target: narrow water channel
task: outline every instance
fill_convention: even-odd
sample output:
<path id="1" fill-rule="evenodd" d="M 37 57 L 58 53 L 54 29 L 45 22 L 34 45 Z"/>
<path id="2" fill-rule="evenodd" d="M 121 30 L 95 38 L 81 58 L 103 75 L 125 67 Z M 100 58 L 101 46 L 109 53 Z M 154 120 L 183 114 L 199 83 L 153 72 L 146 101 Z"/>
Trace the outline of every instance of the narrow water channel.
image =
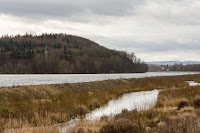
<path id="1" fill-rule="evenodd" d="M 151 91 L 134 92 L 132 93 L 122 95 L 120 98 L 111 100 L 105 105 L 87 114 L 86 115 L 85 119 L 88 120 L 93 121 L 98 120 L 103 116 L 107 116 L 112 117 L 122 112 L 122 110 L 126 109 L 129 111 L 133 110 L 135 109 L 139 111 L 142 110 L 147 110 L 155 106 L 155 105 L 157 101 L 157 97 L 160 91 L 161 90 L 153 90 Z M 74 124 L 79 122 L 79 120 L 78 118 L 67 122 L 61 125 L 60 132 L 62 133 L 66 133 L 68 129 L 76 125 Z"/>
<path id="2" fill-rule="evenodd" d="M 200 83 L 199 83 L 192 81 L 186 81 L 189 85 L 190 86 L 200 86 Z"/>

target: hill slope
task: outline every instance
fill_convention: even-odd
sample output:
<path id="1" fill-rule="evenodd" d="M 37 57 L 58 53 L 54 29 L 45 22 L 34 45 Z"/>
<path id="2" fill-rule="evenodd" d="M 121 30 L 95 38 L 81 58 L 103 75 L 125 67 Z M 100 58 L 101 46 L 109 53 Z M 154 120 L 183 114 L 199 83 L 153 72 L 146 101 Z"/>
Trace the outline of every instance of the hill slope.
<path id="1" fill-rule="evenodd" d="M 94 42 L 87 39 L 81 37 L 63 34 L 43 34 L 39 36 L 34 36 L 30 34 L 25 35 L 21 36 L 20 35 L 12 37 L 13 36 L 4 36 L 0 38 L 0 73 L 118 73 L 141 72 L 146 72 L 148 68 L 146 64 L 140 62 L 134 54 L 127 54 L 126 52 L 118 51 L 111 50 L 101 46 Z"/>

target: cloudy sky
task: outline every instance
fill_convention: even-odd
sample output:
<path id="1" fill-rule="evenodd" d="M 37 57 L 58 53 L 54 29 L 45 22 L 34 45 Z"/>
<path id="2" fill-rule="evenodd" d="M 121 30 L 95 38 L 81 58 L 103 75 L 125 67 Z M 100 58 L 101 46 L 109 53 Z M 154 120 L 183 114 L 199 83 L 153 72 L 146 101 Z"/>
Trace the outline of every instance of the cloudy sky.
<path id="1" fill-rule="evenodd" d="M 200 0 L 0 0 L 0 35 L 10 34 L 8 35 L 31 33 L 35 34 L 48 33 L 63 33 L 81 36 L 88 38 L 104 46 L 109 48 L 134 52 L 144 61 L 165 61 L 172 60 L 187 61 L 200 61 Z"/>

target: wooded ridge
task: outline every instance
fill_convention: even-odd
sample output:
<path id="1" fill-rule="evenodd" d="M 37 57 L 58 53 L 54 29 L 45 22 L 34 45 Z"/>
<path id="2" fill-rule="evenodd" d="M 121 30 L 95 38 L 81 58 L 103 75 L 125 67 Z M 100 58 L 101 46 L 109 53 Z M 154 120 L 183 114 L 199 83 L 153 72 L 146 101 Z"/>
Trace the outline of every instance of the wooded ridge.
<path id="1" fill-rule="evenodd" d="M 144 72 L 148 71 L 147 65 L 138 58 L 136 57 L 134 53 L 128 53 L 123 51 L 119 51 L 108 49 L 94 42 L 84 38 L 76 36 L 63 34 L 46 34 L 38 35 L 26 34 L 24 35 L 11 36 L 5 35 L 0 38 L 0 73 L 18 73 L 22 74 L 37 73 L 129 73 Z"/>

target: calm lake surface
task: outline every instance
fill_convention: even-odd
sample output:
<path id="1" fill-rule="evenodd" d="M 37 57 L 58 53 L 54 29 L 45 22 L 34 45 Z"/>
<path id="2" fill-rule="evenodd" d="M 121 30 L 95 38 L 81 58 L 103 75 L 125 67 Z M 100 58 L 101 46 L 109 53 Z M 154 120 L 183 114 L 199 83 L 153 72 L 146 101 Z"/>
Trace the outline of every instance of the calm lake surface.
<path id="1" fill-rule="evenodd" d="M 20 74 L 22 75 L 16 74 L 0 74 L 0 87 L 18 86 L 31 85 L 51 84 L 70 83 L 77 83 L 84 82 L 99 81 L 113 79 L 117 79 L 122 78 L 126 79 L 131 78 L 142 78 L 146 77 L 165 76 L 170 76 L 183 75 L 196 74 L 200 74 L 200 73 L 196 72 L 149 72 L 147 73 L 139 73 L 119 74 Z"/>

